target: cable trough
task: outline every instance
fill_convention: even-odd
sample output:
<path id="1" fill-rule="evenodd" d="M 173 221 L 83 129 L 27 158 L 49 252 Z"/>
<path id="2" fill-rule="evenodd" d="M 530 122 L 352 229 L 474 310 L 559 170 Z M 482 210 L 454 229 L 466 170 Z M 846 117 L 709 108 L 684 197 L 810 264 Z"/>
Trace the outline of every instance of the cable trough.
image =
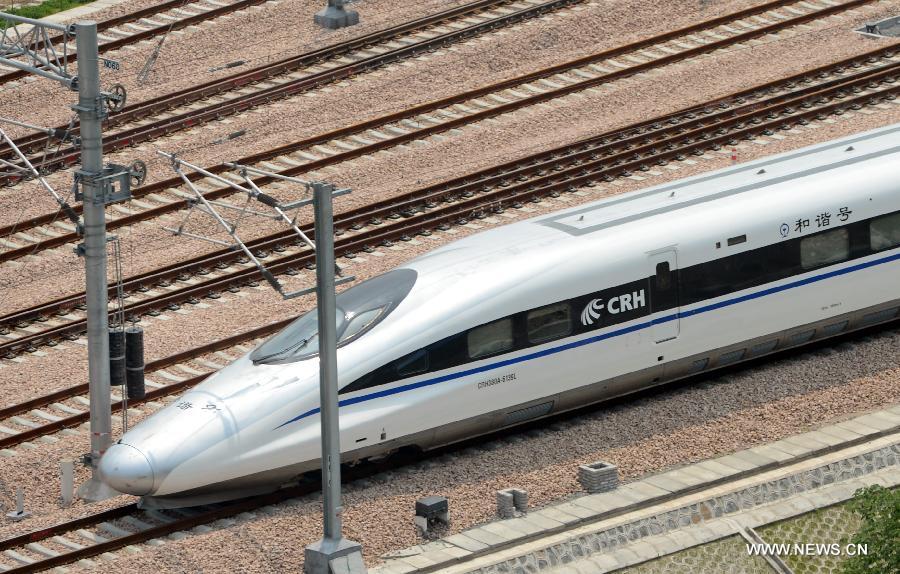
<path id="1" fill-rule="evenodd" d="M 400 241 L 408 241 L 417 234 L 426 235 L 522 205 L 642 171 L 748 139 L 769 135 L 806 123 L 896 98 L 900 63 L 894 50 L 884 49 L 863 58 L 855 58 L 826 69 L 822 68 L 778 82 L 766 84 L 710 103 L 508 163 L 337 215 L 335 223 L 340 236 L 335 245 L 339 256 L 349 257 Z M 125 307 L 127 317 L 156 314 L 229 291 L 236 291 L 261 279 L 257 268 L 231 250 L 224 250 L 127 279 L 124 288 L 136 299 Z M 0 318 L 0 356 L 8 357 L 81 336 L 86 324 L 79 309 L 84 294 L 77 294 Z M 297 274 L 314 263 L 313 253 L 305 245 L 299 246 L 293 231 L 248 241 L 248 245 L 272 273 Z M 309 236 L 313 231 L 309 224 L 300 228 Z"/>
<path id="2" fill-rule="evenodd" d="M 271 165 L 281 164 L 280 175 L 295 176 L 501 115 L 526 107 L 556 99 L 619 79 L 747 41 L 865 4 L 872 0 L 857 0 L 816 10 L 806 1 L 797 9 L 794 2 L 779 0 L 738 14 L 719 18 L 697 25 L 477 89 L 282 146 L 238 160 L 240 164 L 251 165 L 266 162 Z M 0 254 L 0 263 L 75 241 L 74 233 L 59 233 L 55 214 L 47 214 L 0 230 L 10 248 Z M 182 182 L 176 178 L 169 178 L 132 191 L 143 207 L 132 202 L 128 207 L 133 213 L 117 217 L 110 212 L 107 229 L 114 229 L 182 209 L 185 198 L 178 189 Z M 210 180 L 213 189 L 205 193 L 206 199 L 219 199 L 234 192 Z M 746 22 L 749 12 L 766 15 L 765 24 Z M 211 173 L 220 174 L 228 170 L 226 163 L 206 168 Z M 723 39 L 706 41 L 697 34 L 702 29 Z M 771 7 L 789 5 L 788 17 Z M 39 226 L 48 226 L 42 234 Z M 25 244 L 13 248 L 17 241 Z"/>

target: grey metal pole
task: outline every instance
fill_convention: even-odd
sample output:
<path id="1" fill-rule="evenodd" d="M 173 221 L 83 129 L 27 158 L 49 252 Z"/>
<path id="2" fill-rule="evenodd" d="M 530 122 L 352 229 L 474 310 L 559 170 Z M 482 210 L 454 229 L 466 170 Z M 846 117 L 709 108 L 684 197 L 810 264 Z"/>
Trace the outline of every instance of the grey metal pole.
<path id="1" fill-rule="evenodd" d="M 316 276 L 318 307 L 320 380 L 322 463 L 322 487 L 324 499 L 324 538 L 338 541 L 342 536 L 341 518 L 340 447 L 338 408 L 338 386 L 336 350 L 337 340 L 335 318 L 336 313 L 334 267 L 335 262 L 334 249 L 332 194 L 334 186 L 320 182 L 313 183 L 314 197 L 316 257 Z"/>
<path id="2" fill-rule="evenodd" d="M 84 259 L 86 276 L 87 331 L 89 363 L 89 388 L 92 478 L 80 494 L 88 500 L 98 500 L 106 497 L 96 491 L 102 485 L 97 474 L 97 464 L 111 443 L 111 410 L 108 335 L 108 317 L 105 206 L 103 188 L 88 177 L 83 182 Z M 79 100 L 77 108 L 80 124 L 82 172 L 99 176 L 103 173 L 103 157 L 101 123 L 105 114 L 99 83 L 99 62 L 96 21 L 82 21 L 75 24 L 76 34 Z"/>
<path id="3" fill-rule="evenodd" d="M 343 538 L 341 520 L 340 445 L 339 426 L 338 377 L 336 353 L 337 339 L 335 319 L 336 311 L 335 281 L 334 274 L 335 266 L 332 199 L 335 186 L 321 182 L 312 182 L 315 223 L 316 284 L 319 337 L 321 432 L 322 456 L 322 477 L 324 532 L 323 539 L 306 547 L 304 557 L 304 571 L 308 574 L 332 574 L 339 571 L 348 574 L 365 574 L 366 570 L 362 557 L 361 546 L 356 542 Z"/>

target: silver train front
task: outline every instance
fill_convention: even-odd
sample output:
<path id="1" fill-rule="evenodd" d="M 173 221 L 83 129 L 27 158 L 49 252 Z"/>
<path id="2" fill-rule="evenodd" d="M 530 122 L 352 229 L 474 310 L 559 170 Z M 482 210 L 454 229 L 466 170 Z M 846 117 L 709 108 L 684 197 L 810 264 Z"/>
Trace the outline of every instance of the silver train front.
<path id="1" fill-rule="evenodd" d="M 318 404 L 318 372 L 290 374 L 282 367 L 254 366 L 248 357 L 243 357 L 223 369 L 131 430 L 107 451 L 101 460 L 100 471 L 105 481 L 117 491 L 142 496 L 164 497 L 177 494 L 190 500 L 191 504 L 231 498 L 270 490 L 300 473 L 318 466 L 319 431 L 315 418 L 292 427 L 290 444 L 283 440 L 256 440 L 263 437 L 271 437 L 274 427 L 288 419 L 299 409 L 309 410 Z M 284 468 L 273 467 L 271 460 L 306 459 L 306 464 L 286 464 Z M 307 365 L 302 365 L 297 371 L 308 371 Z"/>

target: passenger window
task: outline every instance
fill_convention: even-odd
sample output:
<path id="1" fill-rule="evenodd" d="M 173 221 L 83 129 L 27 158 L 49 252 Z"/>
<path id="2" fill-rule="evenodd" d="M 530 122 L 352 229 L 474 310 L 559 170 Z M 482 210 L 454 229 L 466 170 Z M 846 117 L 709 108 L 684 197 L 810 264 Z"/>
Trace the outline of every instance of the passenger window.
<path id="1" fill-rule="evenodd" d="M 505 318 L 470 330 L 467 337 L 469 358 L 473 359 L 499 353 L 513 348 L 513 339 L 512 318 Z"/>
<path id="2" fill-rule="evenodd" d="M 886 216 L 877 218 L 870 222 L 870 246 L 873 251 L 879 251 L 900 245 L 900 212 Z"/>
<path id="3" fill-rule="evenodd" d="M 396 361 L 396 371 L 399 378 L 405 378 L 426 372 L 428 368 L 428 354 L 426 350 L 420 349 L 401 358 Z"/>
<path id="4" fill-rule="evenodd" d="M 849 234 L 846 228 L 841 228 L 801 239 L 800 247 L 801 255 L 801 262 L 803 269 L 809 269 L 844 260 L 849 256 Z"/>
<path id="5" fill-rule="evenodd" d="M 530 311 L 527 315 L 527 334 L 529 343 L 539 343 L 567 336 L 571 331 L 570 308 L 568 303 L 558 303 Z"/>

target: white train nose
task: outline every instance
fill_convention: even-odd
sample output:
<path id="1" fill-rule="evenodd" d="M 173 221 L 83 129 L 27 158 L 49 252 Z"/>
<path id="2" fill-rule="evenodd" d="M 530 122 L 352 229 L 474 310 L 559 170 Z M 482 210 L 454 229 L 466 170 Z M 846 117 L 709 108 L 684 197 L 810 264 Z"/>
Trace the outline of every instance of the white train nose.
<path id="1" fill-rule="evenodd" d="M 141 451 L 127 444 L 119 443 L 111 446 L 102 457 L 99 467 L 100 474 L 105 482 L 114 489 L 120 492 L 140 496 L 150 494 L 154 489 L 154 473 L 152 465 Z"/>

